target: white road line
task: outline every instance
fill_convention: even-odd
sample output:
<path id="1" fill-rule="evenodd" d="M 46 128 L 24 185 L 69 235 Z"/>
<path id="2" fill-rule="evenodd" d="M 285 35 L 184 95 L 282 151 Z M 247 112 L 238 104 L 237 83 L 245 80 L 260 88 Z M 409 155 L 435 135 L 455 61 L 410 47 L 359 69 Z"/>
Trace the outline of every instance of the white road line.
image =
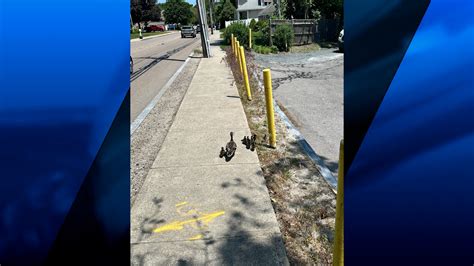
<path id="1" fill-rule="evenodd" d="M 168 81 L 160 91 L 153 99 L 136 118 L 131 125 L 131 135 L 133 135 L 136 130 L 141 124 L 146 117 L 148 115 L 158 102 L 162 96 L 168 89 L 177 77 L 182 71 L 189 61 L 191 56 L 193 56 L 194 52 L 192 52 L 188 57 L 183 64 L 177 71 Z"/>

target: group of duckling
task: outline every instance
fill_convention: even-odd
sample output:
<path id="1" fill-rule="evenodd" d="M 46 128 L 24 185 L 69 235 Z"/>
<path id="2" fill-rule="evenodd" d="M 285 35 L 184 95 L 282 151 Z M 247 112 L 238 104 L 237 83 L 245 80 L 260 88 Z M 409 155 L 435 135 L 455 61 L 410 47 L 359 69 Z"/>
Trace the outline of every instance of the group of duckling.
<path id="1" fill-rule="evenodd" d="M 225 157 L 226 161 L 229 161 L 235 154 L 236 148 L 237 150 L 237 145 L 233 139 L 234 133 L 230 131 L 230 141 L 226 144 L 225 148 L 221 147 L 219 158 Z M 246 147 L 246 148 L 251 150 L 252 151 L 256 150 L 255 149 L 256 144 L 257 136 L 256 134 L 252 134 L 252 136 L 246 136 L 241 140 L 242 142 Z"/>
<path id="2" fill-rule="evenodd" d="M 254 151 L 255 149 L 256 142 L 257 136 L 256 134 L 252 134 L 252 136 L 243 136 L 245 137 L 241 140 L 242 142 L 246 147 L 246 148 L 252 150 L 250 151 Z"/>

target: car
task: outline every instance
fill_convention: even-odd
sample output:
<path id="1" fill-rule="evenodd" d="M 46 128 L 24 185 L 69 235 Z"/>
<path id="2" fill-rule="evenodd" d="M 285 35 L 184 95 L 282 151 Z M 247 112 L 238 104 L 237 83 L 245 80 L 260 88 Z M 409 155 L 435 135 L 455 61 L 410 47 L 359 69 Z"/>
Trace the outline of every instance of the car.
<path id="1" fill-rule="evenodd" d="M 152 25 L 148 26 L 144 29 L 148 32 L 164 31 L 165 31 L 165 29 L 163 25 Z"/>
<path id="2" fill-rule="evenodd" d="M 338 43 L 339 51 L 343 52 L 344 50 L 344 29 L 342 29 L 339 35 L 338 39 Z"/>
<path id="3" fill-rule="evenodd" d="M 130 57 L 130 74 L 133 74 L 133 60 L 131 56 Z"/>
<path id="4" fill-rule="evenodd" d="M 196 31 L 193 26 L 182 26 L 181 29 L 181 38 L 184 38 L 190 36 L 194 38 L 196 37 Z"/>
<path id="5" fill-rule="evenodd" d="M 196 32 L 199 33 L 200 33 L 200 25 L 197 25 L 196 28 Z"/>

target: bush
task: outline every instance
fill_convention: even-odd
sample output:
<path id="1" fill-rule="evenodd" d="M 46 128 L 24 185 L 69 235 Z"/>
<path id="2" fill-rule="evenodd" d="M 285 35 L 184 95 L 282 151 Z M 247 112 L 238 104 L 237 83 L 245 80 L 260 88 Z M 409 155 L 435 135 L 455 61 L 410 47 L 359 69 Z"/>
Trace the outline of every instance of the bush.
<path id="1" fill-rule="evenodd" d="M 231 34 L 238 38 L 237 39 L 242 46 L 248 47 L 248 26 L 247 28 L 244 24 L 238 23 L 234 23 L 225 28 L 223 36 L 224 36 L 224 40 L 226 44 L 230 44 L 231 42 Z"/>
<path id="2" fill-rule="evenodd" d="M 257 23 L 255 20 L 256 19 L 252 19 L 250 23 L 249 24 L 249 28 L 253 30 L 251 31 L 257 31 L 256 27 Z"/>
<path id="3" fill-rule="evenodd" d="M 269 32 L 269 24 L 268 20 L 262 20 L 264 19 L 260 20 L 256 23 L 255 27 L 255 31 Z"/>
<path id="4" fill-rule="evenodd" d="M 264 54 L 277 53 L 278 53 L 278 51 L 277 47 L 273 46 L 270 47 L 266 46 L 261 46 L 257 45 L 253 48 L 256 53 Z"/>
<path id="5" fill-rule="evenodd" d="M 284 51 L 288 52 L 293 43 L 294 35 L 294 34 L 293 30 L 291 26 L 287 24 L 283 24 L 277 26 L 274 33 L 273 43 L 277 46 L 279 51 Z"/>
<path id="6" fill-rule="evenodd" d="M 263 46 L 268 46 L 270 41 L 269 36 L 269 32 L 257 31 L 256 32 L 252 32 L 252 38 L 253 44 Z"/>

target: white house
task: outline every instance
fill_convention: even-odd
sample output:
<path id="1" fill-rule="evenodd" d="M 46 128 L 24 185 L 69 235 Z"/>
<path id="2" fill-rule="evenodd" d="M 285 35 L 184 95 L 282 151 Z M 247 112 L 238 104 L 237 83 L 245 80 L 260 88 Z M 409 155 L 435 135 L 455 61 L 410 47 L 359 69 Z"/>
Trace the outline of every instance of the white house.
<path id="1" fill-rule="evenodd" d="M 237 0 L 238 5 L 236 11 L 236 17 L 238 20 L 243 19 L 247 19 L 258 18 L 260 12 L 268 6 L 272 4 L 272 0 Z"/>

